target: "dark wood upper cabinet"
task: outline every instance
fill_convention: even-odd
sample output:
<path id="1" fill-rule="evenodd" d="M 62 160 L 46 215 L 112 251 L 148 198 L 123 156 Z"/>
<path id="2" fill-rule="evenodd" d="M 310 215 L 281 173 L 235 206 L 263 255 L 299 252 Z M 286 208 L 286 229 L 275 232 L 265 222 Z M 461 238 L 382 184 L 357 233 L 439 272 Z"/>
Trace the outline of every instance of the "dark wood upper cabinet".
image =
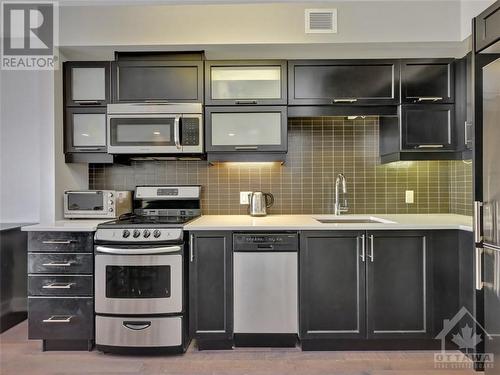
<path id="1" fill-rule="evenodd" d="M 68 62 L 64 63 L 64 80 L 65 102 L 66 106 L 104 106 L 110 102 L 110 62 L 94 62 L 87 61 L 83 62 Z"/>
<path id="2" fill-rule="evenodd" d="M 369 338 L 411 337 L 418 338 L 427 338 L 431 330 L 431 279 L 427 276 L 430 271 L 429 242 L 425 233 L 407 231 L 403 232 L 389 231 L 368 232 L 366 277 L 367 283 L 367 332 Z"/>
<path id="3" fill-rule="evenodd" d="M 401 114 L 401 143 L 402 149 L 412 149 L 426 151 L 437 151 L 454 149 L 455 144 L 454 139 L 454 106 L 443 104 L 439 105 L 429 104 L 424 105 L 402 105 Z"/>
<path id="4" fill-rule="evenodd" d="M 205 105 L 287 105 L 287 62 L 283 60 L 238 60 L 236 61 L 205 61 Z"/>
<path id="5" fill-rule="evenodd" d="M 112 63 L 113 103 L 130 102 L 203 102 L 203 61 L 179 61 L 175 60 L 165 61 L 133 60 L 116 61 Z"/>
<path id="6" fill-rule="evenodd" d="M 476 53 L 481 51 L 492 45 L 500 40 L 500 2 L 497 1 L 474 19 L 475 25 L 475 47 Z M 494 52 L 498 52 L 498 47 Z"/>
<path id="7" fill-rule="evenodd" d="M 82 153 L 86 152 L 95 153 L 107 153 L 106 136 L 106 107 L 89 107 L 85 108 L 69 107 L 66 108 L 64 133 L 65 141 L 65 145 L 64 149 L 65 153 Z"/>
<path id="8" fill-rule="evenodd" d="M 304 60 L 300 61 L 288 61 L 288 102 L 292 105 L 336 105 L 357 104 L 390 105 L 399 103 L 399 62 L 395 60 Z"/>
<path id="9" fill-rule="evenodd" d="M 413 59 L 411 60 L 403 60 L 401 66 L 401 94 L 403 103 L 453 103 L 455 98 L 454 79 L 454 59 Z"/>

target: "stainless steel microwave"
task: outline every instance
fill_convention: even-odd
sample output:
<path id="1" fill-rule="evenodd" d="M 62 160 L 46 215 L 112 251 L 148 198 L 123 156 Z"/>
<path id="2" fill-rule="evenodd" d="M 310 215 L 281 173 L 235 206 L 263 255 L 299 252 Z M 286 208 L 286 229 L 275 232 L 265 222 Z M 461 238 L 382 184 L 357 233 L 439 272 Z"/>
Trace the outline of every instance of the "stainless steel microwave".
<path id="1" fill-rule="evenodd" d="M 65 191 L 64 196 L 64 217 L 70 219 L 82 218 L 89 219 L 110 219 L 119 218 L 121 215 L 132 212 L 132 191 L 88 190 L 86 191 Z"/>
<path id="2" fill-rule="evenodd" d="M 165 103 L 159 104 L 137 103 L 128 103 L 126 104 L 108 104 L 107 109 L 107 152 L 111 154 L 203 154 L 203 126 L 202 105 L 198 103 Z"/>

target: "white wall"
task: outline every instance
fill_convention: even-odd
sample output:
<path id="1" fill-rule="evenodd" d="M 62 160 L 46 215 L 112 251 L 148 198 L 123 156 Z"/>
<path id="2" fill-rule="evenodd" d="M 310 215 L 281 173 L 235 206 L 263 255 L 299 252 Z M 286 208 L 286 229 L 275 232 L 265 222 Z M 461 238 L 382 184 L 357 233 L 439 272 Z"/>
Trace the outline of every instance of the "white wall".
<path id="1" fill-rule="evenodd" d="M 65 189 L 80 188 L 88 188 L 88 172 L 85 164 L 65 164 L 63 152 L 62 101 L 62 74 L 60 70 L 55 72 L 43 71 L 9 71 L 1 70 L 0 75 L 0 104 L 0 222 L 49 222 L 62 217 L 62 193 Z"/>

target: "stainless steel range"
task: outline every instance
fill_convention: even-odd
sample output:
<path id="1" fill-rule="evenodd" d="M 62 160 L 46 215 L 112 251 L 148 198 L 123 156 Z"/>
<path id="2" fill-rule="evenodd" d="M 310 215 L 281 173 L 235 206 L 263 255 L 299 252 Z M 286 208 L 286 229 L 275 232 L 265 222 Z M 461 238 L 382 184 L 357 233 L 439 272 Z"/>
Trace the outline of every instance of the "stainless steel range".
<path id="1" fill-rule="evenodd" d="M 200 215 L 200 186 L 140 186 L 135 189 L 134 204 L 134 215 L 114 221 L 99 225 L 95 237 L 95 301 L 96 323 L 96 347 L 105 352 L 125 353 L 184 352 L 188 344 L 187 329 L 186 293 L 185 286 L 187 277 L 185 255 L 188 240 L 183 231 L 183 225 Z"/>

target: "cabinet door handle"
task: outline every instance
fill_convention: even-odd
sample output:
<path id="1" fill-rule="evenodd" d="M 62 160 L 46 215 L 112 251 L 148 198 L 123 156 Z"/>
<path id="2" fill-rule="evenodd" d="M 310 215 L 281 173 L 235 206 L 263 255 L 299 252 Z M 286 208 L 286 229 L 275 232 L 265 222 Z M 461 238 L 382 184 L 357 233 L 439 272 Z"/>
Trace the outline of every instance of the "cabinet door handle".
<path id="1" fill-rule="evenodd" d="M 482 239 L 481 226 L 481 209 L 483 205 L 483 203 L 479 201 L 474 201 L 473 212 L 473 216 L 474 242 L 477 243 L 481 243 L 483 238 Z"/>
<path id="2" fill-rule="evenodd" d="M 67 316 L 58 315 L 54 315 L 49 318 L 42 321 L 44 323 L 70 323 L 72 318 L 75 316 L 71 315 Z"/>
<path id="3" fill-rule="evenodd" d="M 356 98 L 336 98 L 331 102 L 336 103 L 352 103 L 357 102 L 358 99 Z"/>
<path id="4" fill-rule="evenodd" d="M 367 256 L 369 257 L 371 262 L 374 262 L 374 236 L 372 235 L 369 236 L 370 244 L 370 254 Z"/>
<path id="5" fill-rule="evenodd" d="M 73 262 L 68 261 L 64 261 L 62 262 L 55 262 L 45 263 L 41 264 L 44 266 L 55 267 L 69 267 L 73 265 L 75 263 Z"/>
<path id="6" fill-rule="evenodd" d="M 257 150 L 258 148 L 258 146 L 235 146 L 234 149 L 237 150 Z"/>
<path id="7" fill-rule="evenodd" d="M 193 262 L 194 260 L 194 237 L 191 233 L 190 238 L 190 262 Z"/>
<path id="8" fill-rule="evenodd" d="M 244 104 L 250 105 L 254 105 L 258 104 L 257 100 L 237 100 L 236 99 L 235 104 L 245 105 Z"/>
<path id="9" fill-rule="evenodd" d="M 97 151 L 101 150 L 101 147 L 76 147 L 78 148 L 74 148 L 78 151 Z"/>
<path id="10" fill-rule="evenodd" d="M 71 289 L 72 285 L 76 284 L 74 283 L 53 283 L 46 285 L 42 286 L 43 289 Z"/>
<path id="11" fill-rule="evenodd" d="M 46 244 L 72 244 L 70 243 L 75 242 L 77 241 L 69 240 L 46 240 L 41 243 Z"/>
<path id="12" fill-rule="evenodd" d="M 445 146 L 442 144 L 427 144 L 425 145 L 417 145 L 416 148 L 424 149 L 426 148 L 433 149 L 442 148 Z"/>
<path id="13" fill-rule="evenodd" d="M 472 127 L 472 123 L 470 123 L 467 121 L 465 121 L 464 126 L 464 137 L 465 147 L 466 145 L 467 147 L 472 140 L 473 139 L 469 139 L 468 134 L 468 128 L 471 127 Z"/>
<path id="14" fill-rule="evenodd" d="M 74 100 L 75 103 L 82 105 L 100 105 L 101 103 L 101 101 L 97 100 Z"/>
<path id="15" fill-rule="evenodd" d="M 415 100 L 418 102 L 429 101 L 435 102 L 441 100 L 443 100 L 443 97 L 419 97 Z"/>
<path id="16" fill-rule="evenodd" d="M 366 258 L 366 247 L 365 240 L 365 236 L 364 234 L 359 237 L 358 236 L 358 240 L 361 240 L 361 255 L 360 255 L 362 262 L 365 262 Z"/>

